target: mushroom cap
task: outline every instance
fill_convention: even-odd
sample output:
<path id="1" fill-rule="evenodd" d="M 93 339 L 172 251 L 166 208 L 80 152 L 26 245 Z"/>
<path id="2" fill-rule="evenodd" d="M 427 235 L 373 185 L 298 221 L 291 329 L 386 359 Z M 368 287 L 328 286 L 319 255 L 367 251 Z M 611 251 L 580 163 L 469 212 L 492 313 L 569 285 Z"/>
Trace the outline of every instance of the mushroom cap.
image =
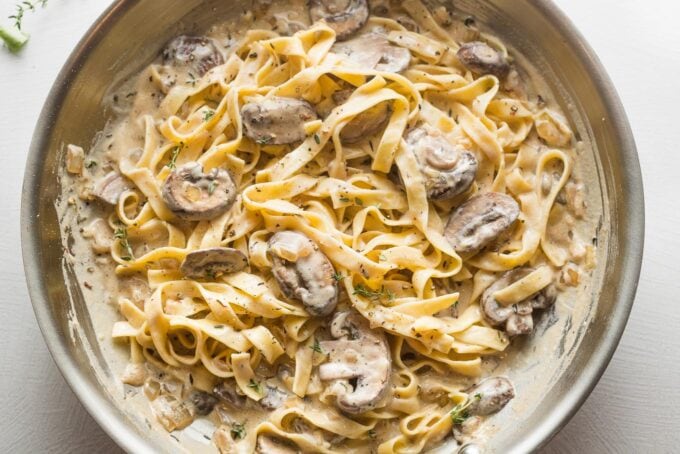
<path id="1" fill-rule="evenodd" d="M 165 64 L 171 63 L 175 66 L 184 66 L 196 72 L 201 76 L 211 69 L 224 63 L 224 57 L 211 39 L 201 36 L 192 36 L 182 35 L 175 38 L 168 43 L 162 52 L 162 57 Z"/>
<path id="2" fill-rule="evenodd" d="M 479 163 L 473 154 L 451 144 L 439 130 L 426 124 L 422 125 L 411 130 L 406 136 L 406 143 L 417 158 L 421 172 L 424 178 L 429 200 L 445 200 L 450 199 L 467 191 L 475 180 Z"/>
<path id="3" fill-rule="evenodd" d="M 397 73 L 401 72 L 408 68 L 411 60 L 411 54 L 408 49 L 393 45 L 381 34 L 372 32 L 361 35 L 353 39 L 334 44 L 331 51 L 346 56 L 349 61 L 364 69 L 375 69 L 379 71 Z"/>
<path id="4" fill-rule="evenodd" d="M 485 43 L 477 41 L 464 43 L 457 52 L 457 56 L 462 65 L 467 69 L 478 74 L 490 74 L 494 75 L 500 79 L 504 79 L 509 74 L 510 66 L 505 58 L 502 54 Z"/>
<path id="5" fill-rule="evenodd" d="M 338 289 L 337 282 L 333 277 L 335 273 L 333 266 L 324 253 L 320 251 L 315 243 L 302 233 L 293 231 L 280 231 L 271 237 L 268 244 L 268 254 L 273 263 L 272 272 L 279 285 L 282 293 L 288 298 L 301 301 L 308 312 L 314 316 L 324 316 L 329 314 L 336 308 L 338 297 Z"/>
<path id="6" fill-rule="evenodd" d="M 221 274 L 228 274 L 240 271 L 248 266 L 248 261 L 246 256 L 240 251 L 236 249 L 223 247 L 217 247 L 192 251 L 186 256 L 180 267 L 180 269 L 184 275 L 190 278 L 203 278 Z"/>
<path id="7" fill-rule="evenodd" d="M 509 270 L 483 292 L 480 301 L 483 319 L 492 326 L 498 328 L 503 327 L 508 335 L 513 336 L 528 334 L 533 331 L 533 319 L 532 315 L 534 309 L 545 309 L 555 302 L 556 295 L 555 287 L 550 285 L 516 304 L 505 306 L 501 305 L 493 296 L 496 292 L 505 288 L 528 275 L 535 270 L 527 267 Z"/>
<path id="8" fill-rule="evenodd" d="M 383 128 L 389 119 L 391 111 L 391 105 L 387 102 L 382 102 L 359 114 L 344 126 L 340 133 L 340 137 L 343 142 L 350 144 L 358 143 L 363 140 L 367 140 Z M 352 94 L 351 90 L 343 90 L 333 93 L 333 99 L 339 105 L 345 103 Z"/>
<path id="9" fill-rule="evenodd" d="M 247 137 L 261 144 L 280 145 L 303 141 L 307 135 L 304 126 L 308 122 L 318 118 L 315 110 L 308 102 L 299 99 L 283 97 L 271 97 L 247 103 L 243 107 L 241 111 L 244 127 L 244 131 Z"/>
<path id="10" fill-rule="evenodd" d="M 219 401 L 219 399 L 213 395 L 202 391 L 195 390 L 190 394 L 189 399 L 193 405 L 197 415 L 203 416 L 207 415 L 212 412 L 215 406 Z"/>
<path id="11" fill-rule="evenodd" d="M 491 377 L 484 380 L 465 391 L 468 395 L 471 403 L 468 408 L 468 412 L 475 415 L 484 416 L 492 414 L 501 410 L 509 401 L 515 397 L 515 392 L 513 384 L 507 377 L 500 376 L 498 377 Z"/>
<path id="12" fill-rule="evenodd" d="M 319 365 L 319 377 L 325 381 L 333 381 L 331 388 L 336 396 L 336 404 L 339 409 L 349 414 L 360 414 L 375 408 L 380 404 L 389 388 L 389 381 L 391 370 L 391 358 L 387 342 L 383 333 L 370 329 L 365 319 L 355 312 L 341 312 L 336 314 L 331 325 L 330 332 L 337 340 L 320 342 L 320 347 L 328 356 L 329 362 Z M 350 383 L 355 380 L 356 386 Z"/>
<path id="13" fill-rule="evenodd" d="M 336 39 L 339 41 L 345 40 L 351 36 L 361 28 L 367 22 L 369 15 L 369 9 L 367 0 L 310 0 L 309 5 L 309 10 L 311 21 L 313 22 L 325 20 L 328 26 L 336 32 Z"/>
<path id="14" fill-rule="evenodd" d="M 181 219 L 195 221 L 214 219 L 228 210 L 233 204 L 236 198 L 236 187 L 228 171 L 216 168 L 207 173 L 203 172 L 202 164 L 195 162 L 190 162 L 173 170 L 165 182 L 162 189 L 162 197 L 171 211 Z"/>
<path id="15" fill-rule="evenodd" d="M 132 188 L 132 186 L 128 180 L 122 176 L 116 171 L 111 171 L 102 178 L 97 181 L 93 189 L 93 194 L 100 199 L 105 202 L 112 205 L 116 205 L 122 193 Z"/>
<path id="16" fill-rule="evenodd" d="M 451 215 L 444 230 L 444 235 L 458 253 L 470 253 L 477 252 L 492 241 L 508 230 L 512 226 L 519 216 L 520 211 L 519 206 L 513 198 L 505 194 L 493 192 L 476 195 L 457 208 Z"/>

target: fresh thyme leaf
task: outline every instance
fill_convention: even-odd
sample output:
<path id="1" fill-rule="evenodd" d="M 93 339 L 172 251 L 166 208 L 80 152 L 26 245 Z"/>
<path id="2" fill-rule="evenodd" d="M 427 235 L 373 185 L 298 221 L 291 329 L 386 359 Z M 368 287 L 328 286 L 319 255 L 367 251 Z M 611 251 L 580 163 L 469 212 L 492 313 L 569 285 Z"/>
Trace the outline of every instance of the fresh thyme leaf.
<path id="1" fill-rule="evenodd" d="M 237 440 L 245 438 L 246 432 L 246 430 L 244 424 L 234 422 L 230 431 L 232 436 L 235 440 Z"/>
<path id="2" fill-rule="evenodd" d="M 267 136 L 256 139 L 256 143 L 257 143 L 261 145 L 266 145 L 270 143 L 273 139 L 271 136 Z"/>
<path id="3" fill-rule="evenodd" d="M 125 255 L 121 255 L 121 259 L 125 261 L 130 261 L 134 257 L 132 248 L 128 240 L 128 235 L 126 227 L 120 227 L 115 230 L 114 234 L 114 238 L 118 239 L 122 248 L 125 250 Z"/>
<path id="4" fill-rule="evenodd" d="M 210 120 L 215 114 L 215 111 L 211 110 L 208 110 L 204 112 L 203 117 L 203 121 L 206 122 Z"/>
<path id="5" fill-rule="evenodd" d="M 382 287 L 380 291 L 376 291 L 366 287 L 363 284 L 355 285 L 353 294 L 357 295 L 374 300 L 382 300 L 386 299 L 391 301 L 395 299 L 396 295 L 392 292 Z"/>
<path id="6" fill-rule="evenodd" d="M 176 162 L 179 155 L 183 147 L 183 144 L 181 144 L 176 146 L 172 149 L 171 156 L 170 160 L 166 166 L 171 169 L 175 169 L 176 167 Z"/>
<path id="7" fill-rule="evenodd" d="M 319 136 L 317 135 L 319 134 L 314 134 L 314 139 L 317 144 L 320 144 L 320 140 L 321 141 Z"/>
<path id="8" fill-rule="evenodd" d="M 342 198 L 341 196 L 339 200 L 344 203 L 349 203 L 350 201 L 350 199 L 346 197 L 343 196 Z"/>
<path id="9" fill-rule="evenodd" d="M 251 378 L 247 386 L 252 389 L 256 391 L 258 394 L 262 394 L 262 390 L 260 382 L 257 381 Z"/>
<path id="10" fill-rule="evenodd" d="M 481 393 L 476 393 L 474 396 L 475 399 L 480 401 L 483 396 L 483 394 Z"/>
<path id="11" fill-rule="evenodd" d="M 90 160 L 85 163 L 85 167 L 89 169 L 90 168 L 97 166 L 97 162 L 93 160 Z"/>
<path id="12" fill-rule="evenodd" d="M 49 0 L 37 0 L 31 1 L 25 0 L 27 1 L 22 1 L 15 6 L 16 10 L 15 14 L 8 17 L 14 20 L 14 25 L 17 30 L 21 30 L 23 20 L 25 13 L 31 11 L 31 12 L 36 11 L 37 6 L 45 7 L 48 1 Z"/>
<path id="13" fill-rule="evenodd" d="M 363 200 L 357 197 L 356 199 L 355 197 L 355 201 L 356 205 L 363 206 L 364 204 Z"/>
<path id="14" fill-rule="evenodd" d="M 450 414 L 452 419 L 452 423 L 455 425 L 459 425 L 465 422 L 470 416 L 469 412 L 467 410 L 470 405 L 473 402 L 469 399 L 464 402 L 458 404 L 451 410 Z M 476 397 L 478 394 L 474 396 Z"/>
<path id="15" fill-rule="evenodd" d="M 337 282 L 339 282 L 343 280 L 346 276 L 338 272 L 337 272 L 333 274 L 333 279 Z"/>
<path id="16" fill-rule="evenodd" d="M 311 345 L 310 347 L 313 351 L 317 353 L 322 354 L 324 353 L 321 347 L 320 346 L 319 342 L 316 338 L 312 347 Z"/>

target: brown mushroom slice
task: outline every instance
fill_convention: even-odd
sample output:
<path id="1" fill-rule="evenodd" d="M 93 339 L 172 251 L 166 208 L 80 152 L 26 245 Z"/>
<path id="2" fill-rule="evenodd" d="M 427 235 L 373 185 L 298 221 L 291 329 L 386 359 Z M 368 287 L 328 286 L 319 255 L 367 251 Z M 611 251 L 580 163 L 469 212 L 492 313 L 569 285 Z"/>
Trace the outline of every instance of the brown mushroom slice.
<path id="1" fill-rule="evenodd" d="M 487 378 L 476 385 L 466 390 L 470 400 L 470 404 L 467 410 L 470 414 L 484 416 L 496 413 L 505 407 L 509 401 L 515 397 L 515 391 L 512 382 L 506 377 L 499 376 Z"/>
<path id="2" fill-rule="evenodd" d="M 280 408 L 284 403 L 290 396 L 290 394 L 277 386 L 273 386 L 268 384 L 265 389 L 266 389 L 266 393 L 262 399 L 258 401 L 258 404 L 265 409 L 270 410 L 274 410 Z"/>
<path id="3" fill-rule="evenodd" d="M 519 216 L 520 211 L 519 206 L 513 198 L 505 194 L 492 192 L 475 195 L 456 209 L 451 215 L 444 230 L 444 235 L 457 252 L 465 254 L 477 252 L 502 234 L 509 230 Z"/>
<path id="4" fill-rule="evenodd" d="M 374 69 L 384 72 L 398 73 L 403 71 L 408 68 L 411 60 L 411 54 L 408 49 L 393 45 L 382 35 L 375 33 L 368 33 L 344 42 L 338 43 L 333 46 L 332 51 L 345 56 L 359 67 L 366 69 Z"/>
<path id="5" fill-rule="evenodd" d="M 346 40 L 361 28 L 367 22 L 369 15 L 369 9 L 367 0 L 310 0 L 309 7 L 309 13 L 312 22 L 323 20 L 336 32 L 336 39 L 339 41 Z"/>
<path id="6" fill-rule="evenodd" d="M 237 386 L 233 380 L 231 381 L 224 381 L 214 387 L 213 394 L 220 400 L 237 409 L 242 409 L 246 407 L 248 401 L 247 397 L 237 392 Z"/>
<path id="7" fill-rule="evenodd" d="M 215 406 L 219 401 L 219 399 L 213 395 L 205 392 L 196 390 L 190 394 L 189 401 L 193 404 L 194 410 L 196 415 L 203 416 L 210 414 L 213 410 Z"/>
<path id="8" fill-rule="evenodd" d="M 440 131 L 426 124 L 424 124 L 411 130 L 405 138 L 407 145 L 413 152 L 419 164 L 420 171 L 424 178 L 429 200 L 448 200 L 467 191 L 475 180 L 479 163 L 473 154 L 451 144 Z"/>
<path id="9" fill-rule="evenodd" d="M 181 35 L 175 38 L 168 43 L 162 52 L 162 56 L 164 64 L 179 67 L 184 67 L 196 73 L 201 76 L 211 69 L 224 63 L 224 58 L 212 40 L 206 37 Z"/>
<path id="10" fill-rule="evenodd" d="M 216 167 L 208 173 L 204 173 L 201 163 L 189 162 L 181 167 L 173 170 L 165 182 L 162 189 L 162 196 L 169 209 L 181 219 L 195 221 L 214 219 L 228 210 L 233 204 L 236 198 L 236 187 L 228 171 Z"/>
<path id="11" fill-rule="evenodd" d="M 93 194 L 101 200 L 112 205 L 116 205 L 122 193 L 133 188 L 130 182 L 116 171 L 111 171 L 95 183 L 93 190 Z"/>
<path id="12" fill-rule="evenodd" d="M 320 349 L 328 355 L 328 362 L 319 366 L 319 377 L 324 381 L 332 381 L 331 388 L 336 396 L 336 404 L 339 409 L 349 414 L 360 414 L 375 408 L 380 404 L 389 388 L 389 379 L 391 371 L 391 357 L 385 336 L 380 332 L 370 329 L 367 322 L 359 314 L 351 312 L 340 312 L 334 317 L 330 330 L 333 337 L 338 340 L 320 342 Z"/>
<path id="13" fill-rule="evenodd" d="M 246 136 L 260 144 L 279 145 L 294 143 L 304 140 L 307 135 L 304 126 L 307 122 L 318 119 L 315 109 L 306 101 L 293 98 L 281 97 L 271 97 L 247 103 L 243 107 L 241 112 Z"/>
<path id="14" fill-rule="evenodd" d="M 218 275 L 234 273 L 242 270 L 248 265 L 248 261 L 245 255 L 240 251 L 236 249 L 223 247 L 215 247 L 190 252 L 185 258 L 180 267 L 180 269 L 184 275 L 190 278 L 200 278 L 213 277 Z"/>
<path id="15" fill-rule="evenodd" d="M 391 105 L 387 102 L 382 102 L 355 116 L 350 122 L 345 125 L 340 133 L 340 138 L 344 143 L 353 144 L 370 138 L 385 127 L 391 112 Z M 344 104 L 352 94 L 352 90 L 341 90 L 333 94 L 334 101 L 339 105 Z"/>
<path id="16" fill-rule="evenodd" d="M 152 408 L 156 417 L 166 430 L 170 432 L 183 429 L 193 422 L 194 418 L 194 411 L 193 407 L 190 403 L 180 401 L 172 395 L 163 395 L 152 401 Z"/>
<path id="17" fill-rule="evenodd" d="M 282 231 L 275 234 L 270 238 L 268 246 L 268 254 L 273 263 L 272 272 L 279 285 L 282 293 L 288 298 L 301 301 L 309 313 L 314 316 L 324 316 L 329 314 L 336 308 L 338 297 L 338 289 L 337 282 L 334 278 L 335 271 L 333 266 L 324 253 L 320 251 L 315 243 L 302 233 L 293 231 Z"/>
<path id="18" fill-rule="evenodd" d="M 462 44 L 457 53 L 457 56 L 462 65 L 467 69 L 478 74 L 490 74 L 494 75 L 500 79 L 504 79 L 508 74 L 510 70 L 510 66 L 506 59 L 502 54 L 485 43 L 477 41 Z"/>
<path id="19" fill-rule="evenodd" d="M 257 438 L 255 453 L 260 454 L 296 454 L 302 452 L 290 442 L 276 437 L 260 434 Z"/>
<path id="20" fill-rule="evenodd" d="M 513 336 L 529 334 L 533 331 L 533 309 L 545 309 L 554 303 L 556 296 L 556 291 L 552 285 L 545 288 L 516 304 L 503 306 L 495 299 L 494 294 L 525 277 L 534 271 L 530 268 L 518 268 L 504 273 L 500 278 L 485 290 L 481 297 L 480 304 L 484 320 L 492 326 L 498 328 L 503 328 L 509 336 Z"/>

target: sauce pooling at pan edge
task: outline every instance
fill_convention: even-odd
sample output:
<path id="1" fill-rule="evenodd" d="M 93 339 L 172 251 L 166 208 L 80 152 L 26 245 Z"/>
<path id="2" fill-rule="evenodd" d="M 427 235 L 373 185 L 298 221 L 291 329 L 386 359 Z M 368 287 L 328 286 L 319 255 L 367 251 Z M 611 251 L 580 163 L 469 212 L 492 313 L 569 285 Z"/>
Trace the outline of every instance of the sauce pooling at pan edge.
<path id="1" fill-rule="evenodd" d="M 489 374 L 483 360 L 501 356 L 516 338 L 534 335 L 534 327 L 570 287 L 585 285 L 595 264 L 595 248 L 581 232 L 587 212 L 573 135 L 565 119 L 508 53 L 503 43 L 443 6 L 429 7 L 418 1 L 312 0 L 308 8 L 259 4 L 239 20 L 215 27 L 205 36 L 183 35 L 170 40 L 153 63 L 110 97 L 116 115 L 91 153 L 70 145 L 67 150 L 67 171 L 79 190 L 81 211 L 91 215 L 83 229 L 103 268 L 114 266 L 112 290 L 122 319 L 113 325 L 113 339 L 130 348 L 130 362 L 121 379 L 127 384 L 141 387 L 156 418 L 168 432 L 182 431 L 199 420 L 211 422 L 210 444 L 224 453 L 354 452 L 358 453 L 477 452 L 485 445 L 480 429 L 496 412 L 511 412 L 516 391 L 511 376 Z"/>

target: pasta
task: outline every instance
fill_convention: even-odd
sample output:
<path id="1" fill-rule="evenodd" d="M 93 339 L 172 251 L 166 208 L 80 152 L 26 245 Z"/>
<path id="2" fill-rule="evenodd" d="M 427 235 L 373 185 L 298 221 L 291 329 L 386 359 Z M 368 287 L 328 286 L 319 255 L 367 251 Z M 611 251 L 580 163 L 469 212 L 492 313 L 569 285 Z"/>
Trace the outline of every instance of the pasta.
<path id="1" fill-rule="evenodd" d="M 593 245 L 574 255 L 550 226 L 578 222 L 577 201 L 562 202 L 567 187 L 575 185 L 572 130 L 555 110 L 534 99 L 515 68 L 502 42 L 479 31 L 471 46 L 418 0 L 408 0 L 393 8 L 417 26 L 407 29 L 396 13 L 368 17 L 347 40 L 348 25 L 327 17 L 286 33 L 252 27 L 224 52 L 206 38 L 181 38 L 135 80 L 130 100 L 113 129 L 108 155 L 113 173 L 86 165 L 82 173 L 98 180 L 92 194 L 113 204 L 89 233 L 95 246 L 110 253 L 119 287 L 118 307 L 123 319 L 113 326 L 113 338 L 130 344 L 130 364 L 122 380 L 143 386 L 161 423 L 170 431 L 182 429 L 199 417 L 209 415 L 217 427 L 212 440 L 222 452 L 348 452 L 415 453 L 470 436 L 465 429 L 486 401 L 466 384 L 483 374 L 482 358 L 507 350 L 513 336 L 530 333 L 534 314 L 551 305 L 565 269 L 584 274 L 592 265 Z M 366 2 L 352 0 L 346 10 L 359 15 Z M 104 230 L 112 232 L 111 240 L 94 240 Z M 477 45 L 492 53 L 479 61 Z M 372 46 L 354 49 L 363 40 Z"/>

